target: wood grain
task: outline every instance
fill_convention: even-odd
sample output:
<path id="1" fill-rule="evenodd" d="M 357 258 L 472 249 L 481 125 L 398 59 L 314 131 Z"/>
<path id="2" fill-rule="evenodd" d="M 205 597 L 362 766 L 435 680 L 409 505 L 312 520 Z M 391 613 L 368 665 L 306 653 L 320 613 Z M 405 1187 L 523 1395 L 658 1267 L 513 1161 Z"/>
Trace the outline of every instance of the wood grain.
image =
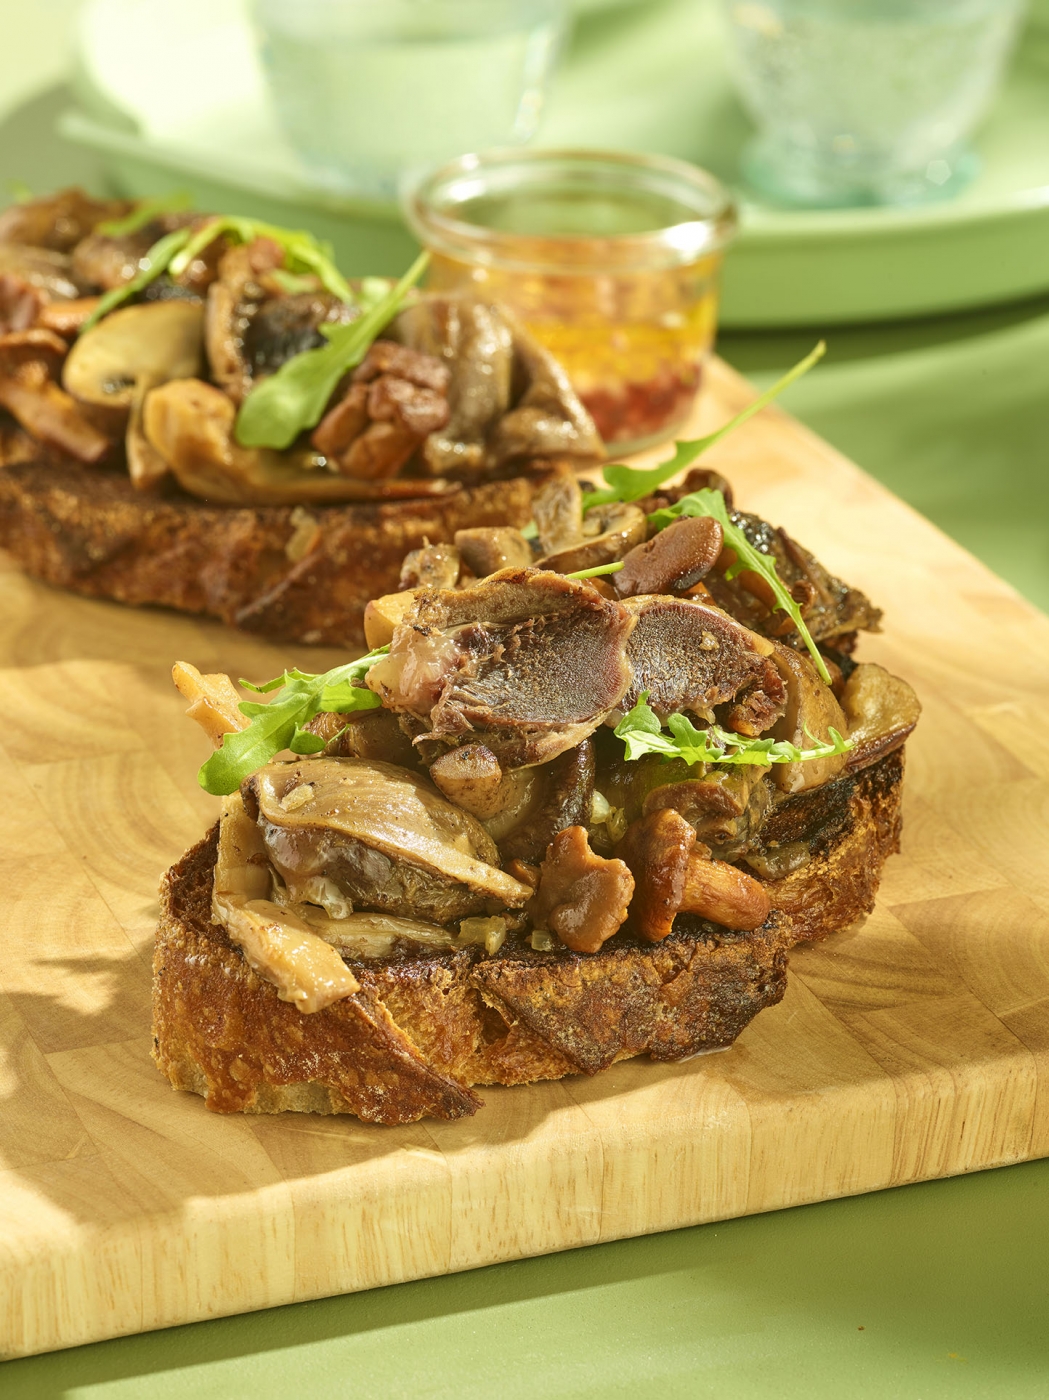
<path id="1" fill-rule="evenodd" d="M 711 453 L 744 504 L 783 525 L 885 608 L 885 633 L 862 641 L 862 654 L 911 679 L 926 709 L 909 751 L 903 854 L 890 862 L 875 915 L 824 944 L 795 952 L 786 1000 L 758 1017 L 731 1050 L 672 1067 L 632 1060 L 593 1078 L 485 1092 L 487 1106 L 472 1120 L 384 1129 L 349 1120 L 220 1118 L 169 1087 L 149 1062 L 149 962 L 158 876 L 206 827 L 217 805 L 194 782 L 207 742 L 185 719 L 168 677 L 173 659 L 261 678 L 295 661 L 313 671 L 334 663 L 335 653 L 274 648 L 201 621 L 59 595 L 0 564 L 0 696 L 5 786 L 0 832 L 0 1352 L 14 1355 L 1010 1162 L 1049 1153 L 1049 747 L 1037 740 L 1049 684 L 1049 621 L 934 528 L 781 412 L 770 409 Z M 749 386 L 718 364 L 688 437 L 708 431 L 748 400 Z"/>

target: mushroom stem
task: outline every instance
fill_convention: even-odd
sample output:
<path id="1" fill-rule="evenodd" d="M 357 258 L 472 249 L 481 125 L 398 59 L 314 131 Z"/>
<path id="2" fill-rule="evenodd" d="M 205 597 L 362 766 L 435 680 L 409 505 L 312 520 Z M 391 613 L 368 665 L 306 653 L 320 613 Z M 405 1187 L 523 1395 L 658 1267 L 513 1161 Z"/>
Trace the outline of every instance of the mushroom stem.
<path id="1" fill-rule="evenodd" d="M 739 869 L 723 861 L 711 860 L 706 846 L 698 846 L 689 857 L 679 912 L 691 912 L 720 925 L 746 931 L 758 928 L 768 916 L 771 907 L 768 895 L 759 882 Z"/>

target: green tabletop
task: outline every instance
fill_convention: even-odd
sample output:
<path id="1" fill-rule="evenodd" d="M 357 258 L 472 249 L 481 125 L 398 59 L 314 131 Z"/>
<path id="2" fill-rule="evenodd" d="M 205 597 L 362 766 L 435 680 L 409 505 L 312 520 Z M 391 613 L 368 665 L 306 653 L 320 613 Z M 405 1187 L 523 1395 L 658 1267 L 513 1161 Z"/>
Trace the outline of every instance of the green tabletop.
<path id="1" fill-rule="evenodd" d="M 1049 1391 L 1049 1161 L 536 1259 L 10 1362 L 0 1372 L 3 1400 L 70 1395 L 95 1400 L 308 1396 L 456 1397 L 721 1397 L 754 1399 L 1044 1397 Z M 1049 302 L 907 325 L 833 331 L 826 363 L 791 391 L 788 407 L 1039 603 L 1049 608 L 1049 307 Z M 96 161 L 50 135 L 65 95 L 47 87 L 59 70 L 61 25 L 71 9 L 66 0 L 0 1 L 6 52 L 0 54 L 0 181 L 20 178 L 40 190 L 75 178 L 98 188 L 103 178 Z M 724 336 L 720 350 L 735 365 L 762 382 L 798 357 L 821 330 Z"/>

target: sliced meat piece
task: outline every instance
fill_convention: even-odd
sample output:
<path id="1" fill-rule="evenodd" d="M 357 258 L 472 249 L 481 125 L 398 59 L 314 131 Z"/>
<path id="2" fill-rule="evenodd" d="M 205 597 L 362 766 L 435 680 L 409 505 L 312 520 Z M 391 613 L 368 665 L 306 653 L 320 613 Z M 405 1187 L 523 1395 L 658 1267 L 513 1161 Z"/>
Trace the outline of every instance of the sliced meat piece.
<path id="1" fill-rule="evenodd" d="M 351 376 L 355 382 L 368 382 L 386 373 L 447 397 L 451 374 L 448 366 L 435 355 L 422 352 L 388 339 L 378 339 L 372 343 L 364 359 Z"/>
<path id="2" fill-rule="evenodd" d="M 768 730 L 785 711 L 787 689 L 771 657 L 772 645 L 720 611 L 689 600 L 664 597 L 627 598 L 623 604 L 637 620 L 626 650 L 634 675 L 618 709 L 627 713 L 646 690 L 649 694 L 648 703 L 659 717 L 686 710 L 712 721 L 715 707 L 733 703 L 724 725 L 735 732 L 753 736 Z"/>
<path id="3" fill-rule="evenodd" d="M 389 707 L 427 722 L 429 738 L 451 747 L 481 741 L 507 769 L 545 762 L 583 741 L 621 700 L 631 678 L 625 651 L 634 620 L 625 605 L 607 600 L 587 585 L 545 571 L 511 568 L 469 589 L 423 594 L 395 632 L 390 654 L 370 670 L 367 681 Z"/>

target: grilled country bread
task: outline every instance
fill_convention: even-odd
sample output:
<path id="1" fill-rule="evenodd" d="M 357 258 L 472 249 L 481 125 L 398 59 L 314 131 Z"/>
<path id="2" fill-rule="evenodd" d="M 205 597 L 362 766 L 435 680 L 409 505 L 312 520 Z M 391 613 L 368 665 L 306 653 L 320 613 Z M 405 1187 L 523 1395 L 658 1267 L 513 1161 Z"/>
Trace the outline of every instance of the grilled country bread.
<path id="1" fill-rule="evenodd" d="M 481 1106 L 474 1085 L 524 1083 L 598 1071 L 618 1060 L 644 1054 L 670 1062 L 729 1045 L 758 1011 L 782 999 L 788 948 L 799 940 L 827 936 L 871 909 L 885 859 L 897 848 L 903 762 L 898 750 L 858 774 L 829 784 L 819 813 L 800 813 L 800 798 L 783 803 L 783 828 L 805 819 L 813 839 L 813 860 L 784 879 L 764 881 L 774 913 L 752 933 L 735 932 L 680 914 L 670 937 L 654 945 L 624 935 L 595 954 L 534 951 L 526 941 L 511 939 L 492 957 L 475 948 L 348 962 L 360 990 L 306 1017 L 255 972 L 211 915 L 216 828 L 165 875 L 154 962 L 154 1059 L 175 1087 L 202 1094 L 215 1111 L 347 1113 L 385 1124 L 468 1115 Z"/>
<path id="2" fill-rule="evenodd" d="M 429 540 L 450 539 L 461 528 L 525 524 L 538 477 L 516 476 L 424 498 L 360 504 L 293 506 L 210 506 L 181 493 L 155 498 L 136 491 L 126 475 L 98 470 L 52 453 L 47 459 L 15 463 L 0 469 L 0 542 L 33 577 L 74 592 L 133 605 L 157 605 L 205 615 L 276 640 L 357 647 L 363 641 L 362 614 L 369 600 L 396 587 L 403 557 Z"/>

